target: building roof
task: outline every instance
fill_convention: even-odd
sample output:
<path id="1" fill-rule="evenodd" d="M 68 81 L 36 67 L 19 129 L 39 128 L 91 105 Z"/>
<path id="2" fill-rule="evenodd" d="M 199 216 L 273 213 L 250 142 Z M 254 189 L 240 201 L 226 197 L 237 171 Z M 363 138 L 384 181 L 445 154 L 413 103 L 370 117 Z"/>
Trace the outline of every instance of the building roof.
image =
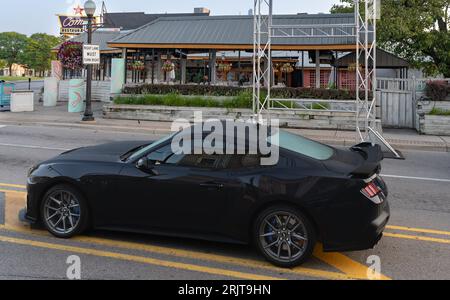
<path id="1" fill-rule="evenodd" d="M 407 61 L 391 53 L 377 47 L 377 54 L 376 52 L 377 62 L 377 68 L 382 69 L 408 68 L 410 66 Z M 333 64 L 337 67 L 349 67 L 349 65 L 355 64 L 356 60 L 356 53 L 352 52 L 340 58 Z M 364 65 L 364 57 L 361 57 L 360 64 Z"/>
<path id="2" fill-rule="evenodd" d="M 211 48 L 220 49 L 253 49 L 253 16 L 201 16 L 197 17 L 166 17 L 157 19 L 129 33 L 110 41 L 110 46 L 117 47 L 128 47 L 132 46 L 141 47 L 145 45 L 150 48 L 202 48 L 207 49 Z M 332 45 L 340 45 L 342 49 L 350 49 L 356 46 L 355 37 L 347 36 L 334 38 L 326 37 L 274 38 L 272 44 L 274 49 L 282 50 L 286 49 L 296 50 L 295 46 L 304 49 L 320 49 L 320 45 L 326 49 L 333 49 Z M 295 15 L 273 15 L 273 25 L 303 25 L 307 26 L 328 25 L 336 25 L 336 29 L 342 25 L 355 24 L 354 14 L 299 14 Z M 345 28 L 344 31 L 351 33 L 352 28 Z"/>
<path id="3" fill-rule="evenodd" d="M 121 36 L 125 35 L 127 32 L 122 32 L 118 30 L 116 31 L 104 31 L 100 29 L 93 32 L 92 39 L 92 44 L 99 45 L 100 47 L 100 51 L 106 51 L 117 50 L 116 48 L 112 48 L 108 46 L 108 42 L 112 40 Z M 84 33 L 72 38 L 72 41 L 87 43 L 87 33 Z"/>
<path id="4" fill-rule="evenodd" d="M 112 48 L 108 46 L 108 42 L 125 34 L 129 32 L 125 31 L 126 32 L 120 31 L 105 30 L 99 29 L 94 31 L 92 37 L 92 44 L 99 45 L 101 52 L 116 51 L 121 51 L 116 48 Z M 70 41 L 85 43 L 87 43 L 87 32 L 81 34 L 70 39 Z M 58 46 L 54 47 L 52 51 L 58 51 L 60 46 L 59 44 Z"/>
<path id="5" fill-rule="evenodd" d="M 143 12 L 123 12 L 119 13 L 105 13 L 103 19 L 104 17 L 104 21 L 103 27 L 108 28 L 120 28 L 123 30 L 129 30 L 136 29 L 144 25 L 154 21 L 162 17 L 178 17 L 201 16 L 208 16 L 208 13 L 186 13 L 164 14 L 147 14 Z"/>

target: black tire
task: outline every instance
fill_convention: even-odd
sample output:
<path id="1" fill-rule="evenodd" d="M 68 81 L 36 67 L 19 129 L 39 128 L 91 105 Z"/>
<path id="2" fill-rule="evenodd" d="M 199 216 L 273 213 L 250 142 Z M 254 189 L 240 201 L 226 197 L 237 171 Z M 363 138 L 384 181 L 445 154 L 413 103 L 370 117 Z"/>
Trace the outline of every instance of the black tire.
<path id="1" fill-rule="evenodd" d="M 291 268 L 296 267 L 302 264 L 311 257 L 313 251 L 316 243 L 316 233 L 313 225 L 307 216 L 298 209 L 287 205 L 278 205 L 269 208 L 260 213 L 254 222 L 253 231 L 253 240 L 258 250 L 268 261 L 277 266 L 285 268 Z M 271 221 L 272 216 L 276 220 L 276 215 L 280 215 L 279 219 L 284 223 L 289 222 L 289 224 L 282 225 L 278 225 L 280 230 L 271 222 L 267 223 L 268 217 Z M 295 223 L 287 218 L 290 214 L 292 218 L 295 216 Z M 305 240 L 298 239 L 299 237 L 307 238 Z M 274 243 L 273 247 L 267 247 Z M 283 259 L 283 253 L 286 253 L 285 257 Z M 296 224 L 299 224 L 296 230 Z M 270 235 L 264 237 L 261 235 Z M 281 256 L 277 257 L 279 252 Z M 269 228 L 269 232 L 265 231 Z M 280 222 L 276 221 L 279 224 Z"/>
<path id="2" fill-rule="evenodd" d="M 83 233 L 87 228 L 89 224 L 89 209 L 86 201 L 79 191 L 69 185 L 62 184 L 53 187 L 45 194 L 41 203 L 41 220 L 47 230 L 56 237 L 67 239 Z M 70 202 L 65 206 L 66 211 L 63 212 L 55 209 L 60 206 L 50 198 L 55 199 L 55 195 L 65 195 L 67 196 L 62 196 L 63 202 Z M 59 224 L 56 224 L 60 218 L 63 218 L 63 222 L 67 222 L 71 225 L 71 230 L 64 231 L 58 229 Z M 49 215 L 57 214 L 60 211 L 59 214 L 48 220 Z M 51 203 L 52 208 L 50 209 L 46 207 Z M 75 203 L 77 203 L 78 207 L 75 207 Z M 70 215 L 71 221 L 68 219 Z"/>

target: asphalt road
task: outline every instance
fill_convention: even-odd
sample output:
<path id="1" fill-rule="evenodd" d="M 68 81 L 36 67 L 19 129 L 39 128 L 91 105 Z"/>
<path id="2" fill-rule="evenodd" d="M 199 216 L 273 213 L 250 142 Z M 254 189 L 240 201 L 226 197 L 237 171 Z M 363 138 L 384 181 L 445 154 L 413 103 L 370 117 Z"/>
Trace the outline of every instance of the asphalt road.
<path id="1" fill-rule="evenodd" d="M 383 175 L 389 186 L 392 217 L 385 236 L 374 249 L 366 251 L 326 254 L 317 249 L 314 258 L 303 266 L 292 270 L 281 270 L 266 263 L 248 247 L 181 239 L 119 233 L 92 232 L 88 235 L 70 240 L 58 240 L 39 230 L 32 230 L 17 222 L 17 211 L 23 204 L 25 197 L 23 186 L 26 181 L 26 171 L 34 164 L 54 156 L 67 149 L 117 140 L 149 139 L 154 140 L 158 136 L 116 131 L 99 131 L 92 129 L 73 129 L 53 127 L 2 126 L 0 118 L 0 209 L 7 207 L 4 216 L 5 226 L 0 225 L 0 279 L 66 278 L 68 255 L 78 255 L 81 260 L 82 279 L 272 279 L 276 278 L 299 279 L 367 279 L 367 268 L 374 255 L 380 258 L 382 279 L 450 279 L 450 157 L 448 153 L 405 151 L 406 161 L 388 160 L 383 162 Z"/>

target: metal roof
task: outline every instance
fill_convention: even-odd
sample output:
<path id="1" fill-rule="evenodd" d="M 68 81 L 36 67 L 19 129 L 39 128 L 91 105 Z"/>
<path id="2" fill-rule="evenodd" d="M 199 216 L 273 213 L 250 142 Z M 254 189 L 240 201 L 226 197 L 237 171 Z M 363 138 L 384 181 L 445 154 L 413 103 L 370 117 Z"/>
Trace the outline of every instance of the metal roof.
<path id="1" fill-rule="evenodd" d="M 208 16 L 206 17 L 192 17 L 160 18 L 131 32 L 109 42 L 119 47 L 121 44 L 157 44 L 218 45 L 253 45 L 253 16 Z M 336 29 L 342 25 L 355 24 L 354 14 L 299 14 L 297 15 L 273 15 L 273 21 L 274 25 L 303 25 L 307 26 L 330 25 L 336 25 Z M 345 37 L 317 37 L 273 38 L 272 45 L 356 45 L 355 37 L 347 36 Z M 351 33 L 351 28 L 345 29 Z"/>
<path id="2" fill-rule="evenodd" d="M 123 35 L 129 32 L 111 31 L 104 31 L 100 29 L 93 32 L 92 39 L 92 44 L 99 45 L 100 47 L 100 51 L 104 51 L 119 50 L 116 48 L 111 48 L 108 46 L 108 42 Z M 71 41 L 85 43 L 87 43 L 87 33 L 85 32 L 71 39 Z"/>
<path id="3" fill-rule="evenodd" d="M 129 30 L 136 29 L 144 25 L 154 21 L 159 18 L 164 17 L 175 17 L 198 16 L 206 16 L 210 14 L 204 13 L 186 13 L 164 14 L 146 14 L 143 12 L 122 12 L 120 13 L 106 13 L 104 16 L 104 22 L 103 26 L 106 28 L 120 28 L 124 30 Z"/>
<path id="4" fill-rule="evenodd" d="M 399 68 L 405 68 L 409 67 L 409 63 L 405 60 L 391 53 L 377 47 L 377 54 L 376 52 L 377 62 L 377 68 L 383 69 L 384 68 L 390 69 Z M 337 67 L 348 67 L 352 64 L 355 64 L 356 60 L 356 53 L 349 53 L 349 54 L 336 60 L 334 65 Z M 364 65 L 364 57 L 361 57 L 360 64 Z"/>

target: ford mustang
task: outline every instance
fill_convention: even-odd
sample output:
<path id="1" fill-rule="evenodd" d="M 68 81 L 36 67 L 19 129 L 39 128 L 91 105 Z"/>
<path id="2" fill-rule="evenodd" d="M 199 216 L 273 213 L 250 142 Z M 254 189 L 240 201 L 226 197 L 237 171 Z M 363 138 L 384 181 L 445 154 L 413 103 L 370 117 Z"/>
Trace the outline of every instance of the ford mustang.
<path id="1" fill-rule="evenodd" d="M 308 259 L 316 243 L 320 241 L 326 251 L 348 251 L 372 248 L 378 243 L 390 216 L 386 184 L 380 176 L 380 166 L 383 156 L 380 146 L 364 143 L 345 150 L 334 148 L 280 129 L 278 133 L 279 160 L 272 165 L 261 165 L 261 154 L 175 154 L 171 146 L 174 134 L 155 142 L 144 141 L 118 142 L 72 150 L 35 166 L 29 170 L 27 206 L 21 216 L 31 223 L 41 223 L 53 235 L 60 238 L 68 238 L 81 234 L 89 228 L 173 236 L 234 243 L 253 244 L 265 258 L 277 266 L 294 267 Z"/>

